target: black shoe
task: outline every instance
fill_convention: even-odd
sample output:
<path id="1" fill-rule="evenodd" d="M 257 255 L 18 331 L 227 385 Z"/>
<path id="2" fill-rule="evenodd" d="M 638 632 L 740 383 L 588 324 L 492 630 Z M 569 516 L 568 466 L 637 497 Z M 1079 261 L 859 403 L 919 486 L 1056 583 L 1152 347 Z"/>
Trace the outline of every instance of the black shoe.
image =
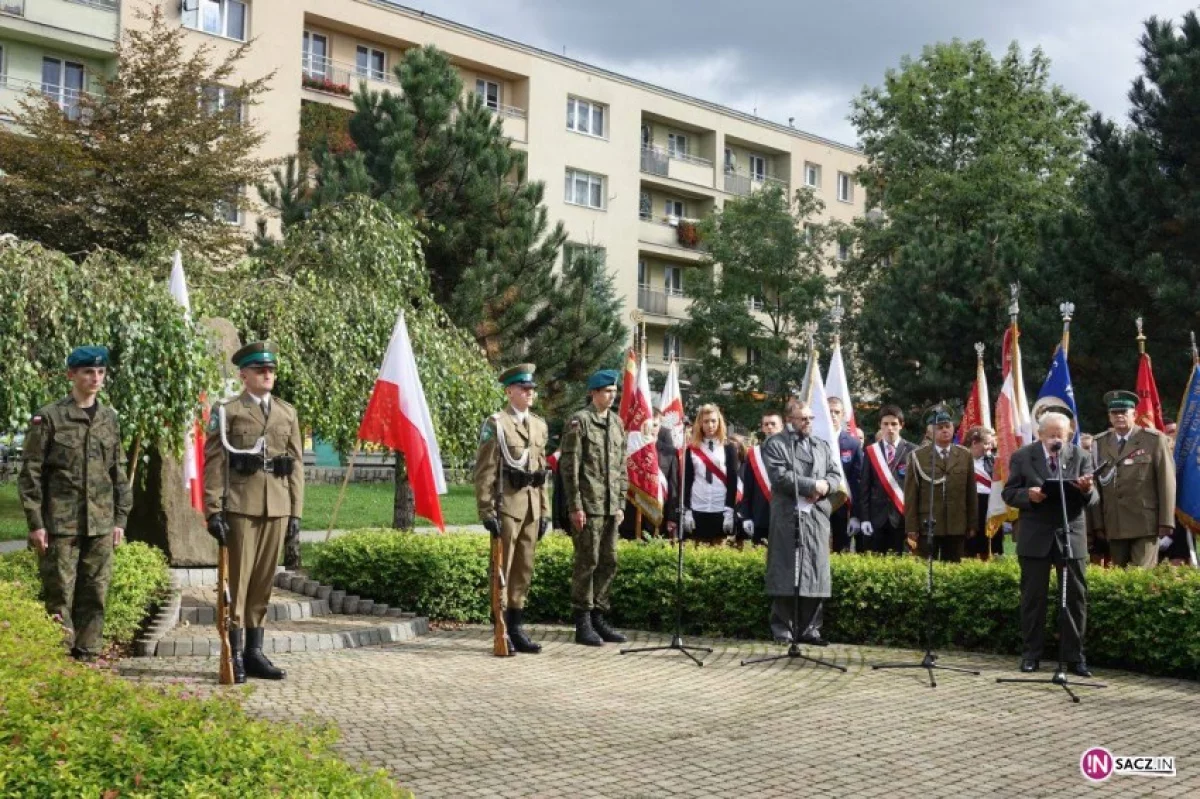
<path id="1" fill-rule="evenodd" d="M 232 667 L 235 684 L 244 684 L 246 681 L 246 676 L 243 658 L 243 633 L 241 629 L 231 627 L 228 631 L 229 640 L 232 657 Z"/>
<path id="2" fill-rule="evenodd" d="M 615 643 L 623 643 L 627 642 L 627 638 L 609 625 L 599 610 L 591 610 L 591 616 L 592 626 L 595 632 L 602 638 L 604 642 Z"/>
<path id="3" fill-rule="evenodd" d="M 1039 661 L 1035 659 L 1027 658 L 1021 660 L 1019 668 L 1022 673 L 1030 673 L 1038 671 L 1040 667 Z"/>
<path id="4" fill-rule="evenodd" d="M 1070 664 L 1069 669 L 1070 673 L 1080 677 L 1087 678 L 1093 677 L 1093 673 L 1089 668 L 1085 660 L 1080 659 L 1080 661 Z"/>
<path id="5" fill-rule="evenodd" d="M 98 656 L 93 652 L 87 650 L 76 648 L 72 648 L 70 652 L 72 658 L 79 662 L 94 662 Z"/>
<path id="6" fill-rule="evenodd" d="M 815 634 L 809 634 L 805 633 L 799 639 L 802 644 L 821 647 L 825 647 L 830 644 L 827 640 L 820 637 L 819 633 Z"/>
<path id="7" fill-rule="evenodd" d="M 604 641 L 596 632 L 593 628 L 592 624 L 590 611 L 577 611 L 574 613 L 575 629 L 575 642 L 580 644 L 599 647 L 603 645 Z"/>
<path id="8" fill-rule="evenodd" d="M 262 651 L 262 645 L 264 637 L 264 628 L 246 628 L 245 633 L 245 648 L 243 658 L 245 676 L 254 678 L 274 680 L 282 680 L 286 675 L 285 671 L 274 666 L 266 657 Z"/>
<path id="9" fill-rule="evenodd" d="M 527 635 L 522 626 L 523 609 L 508 608 L 505 612 L 505 620 L 511 644 L 511 648 L 517 652 L 529 654 L 539 654 L 542 648 L 540 644 L 533 642 Z"/>

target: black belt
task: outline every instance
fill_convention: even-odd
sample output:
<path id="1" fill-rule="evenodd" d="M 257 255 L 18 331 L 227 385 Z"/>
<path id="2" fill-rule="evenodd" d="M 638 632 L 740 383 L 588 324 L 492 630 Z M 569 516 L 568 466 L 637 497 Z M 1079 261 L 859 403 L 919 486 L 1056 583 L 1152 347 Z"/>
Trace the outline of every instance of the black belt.
<path id="1" fill-rule="evenodd" d="M 518 489 L 528 488 L 526 487 L 540 488 L 546 483 L 548 470 L 529 471 L 517 470 L 506 465 L 503 469 L 503 478 L 510 485 Z"/>

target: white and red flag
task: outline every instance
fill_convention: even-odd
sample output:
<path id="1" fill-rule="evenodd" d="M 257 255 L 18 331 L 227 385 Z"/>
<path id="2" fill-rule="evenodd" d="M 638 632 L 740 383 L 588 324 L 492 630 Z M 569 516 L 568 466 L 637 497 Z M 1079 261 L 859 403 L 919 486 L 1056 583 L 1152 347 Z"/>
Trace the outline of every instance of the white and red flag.
<path id="1" fill-rule="evenodd" d="M 824 382 L 821 375 L 817 354 L 815 349 L 810 352 L 811 378 L 807 401 L 814 416 L 811 433 L 814 437 L 825 440 L 829 445 L 833 455 L 833 461 L 837 468 L 842 486 L 848 500 L 851 495 L 851 488 L 846 479 L 840 455 L 839 436 L 840 431 L 835 430 L 829 408 Z"/>
<path id="2" fill-rule="evenodd" d="M 634 351 L 630 350 L 627 354 L 625 365 L 619 415 L 626 432 L 627 444 L 628 499 L 655 528 L 662 523 L 663 502 L 656 443 L 645 435 L 644 430 L 653 417 L 648 377 L 644 361 L 640 365 Z"/>
<path id="3" fill-rule="evenodd" d="M 995 409 L 995 423 L 997 450 L 993 472 L 992 489 L 989 499 L 986 536 L 992 537 L 1004 522 L 1014 520 L 1018 513 L 1003 502 L 1001 492 L 1009 474 L 1009 464 L 1012 454 L 1032 438 L 1032 420 L 1024 389 L 1020 359 L 1019 330 L 1015 317 L 1004 336 L 1002 350 L 1003 384 Z"/>
<path id="4" fill-rule="evenodd" d="M 358 431 L 358 439 L 382 445 L 404 454 L 406 460 L 408 479 L 414 495 L 416 513 L 428 519 L 444 532 L 445 528 L 439 496 L 447 492 L 441 459 L 428 406 L 420 379 L 403 312 L 401 312 L 387 349 L 381 369 Z"/>
<path id="5" fill-rule="evenodd" d="M 661 394 L 659 408 L 663 415 L 662 423 L 671 433 L 673 443 L 677 451 L 682 452 L 684 444 L 684 408 L 679 383 L 677 362 L 672 358 L 669 365 L 667 377 Z"/>
<path id="6" fill-rule="evenodd" d="M 991 410 L 987 383 L 982 356 L 977 361 L 977 375 L 966 403 L 962 419 L 957 434 L 957 439 L 960 444 L 965 444 L 967 434 L 974 427 L 980 426 L 992 428 Z"/>
<path id="7" fill-rule="evenodd" d="M 842 355 L 840 342 L 835 344 L 825 384 L 825 392 L 828 398 L 836 397 L 840 399 L 844 411 L 843 415 L 845 430 L 857 436 L 858 432 L 853 404 L 848 387 L 848 383 Z M 835 451 L 839 449 L 838 441 L 830 442 Z"/>
<path id="8" fill-rule="evenodd" d="M 184 489 L 188 492 L 191 506 L 203 515 L 205 509 L 203 484 L 204 466 L 204 442 L 205 418 L 194 418 L 189 424 L 185 437 L 182 467 Z M 185 318 L 190 321 L 190 300 L 180 251 L 176 250 L 169 279 L 169 291 L 173 298 L 183 307 Z M 200 406 L 205 406 L 205 399 L 203 395 L 198 398 Z"/>

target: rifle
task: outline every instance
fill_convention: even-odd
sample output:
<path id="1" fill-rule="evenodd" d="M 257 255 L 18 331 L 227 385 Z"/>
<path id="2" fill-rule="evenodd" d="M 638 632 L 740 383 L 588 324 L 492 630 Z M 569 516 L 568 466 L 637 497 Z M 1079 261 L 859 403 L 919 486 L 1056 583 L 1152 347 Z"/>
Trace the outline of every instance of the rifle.
<path id="1" fill-rule="evenodd" d="M 233 653 L 229 637 L 231 598 L 228 573 L 228 546 L 223 541 L 219 546 L 217 570 L 218 574 L 216 623 L 220 642 L 219 677 L 219 685 L 234 685 Z M 223 472 L 223 486 L 221 516 L 222 522 L 226 522 L 229 481 L 229 454 L 226 450 Z M 220 421 L 222 425 L 222 438 L 224 438 L 224 418 L 222 412 Z"/>
<path id="2" fill-rule="evenodd" d="M 512 650 L 503 611 L 503 598 L 507 587 L 504 546 L 502 538 L 496 535 L 491 541 L 490 571 L 491 575 L 491 606 L 493 617 L 493 654 L 497 657 L 508 657 L 515 654 Z M 493 506 L 497 526 L 501 523 L 500 509 L 503 499 L 503 458 L 498 444 L 497 449 L 497 467 L 496 490 Z M 497 437 L 504 433 L 499 429 L 500 421 L 496 419 Z"/>

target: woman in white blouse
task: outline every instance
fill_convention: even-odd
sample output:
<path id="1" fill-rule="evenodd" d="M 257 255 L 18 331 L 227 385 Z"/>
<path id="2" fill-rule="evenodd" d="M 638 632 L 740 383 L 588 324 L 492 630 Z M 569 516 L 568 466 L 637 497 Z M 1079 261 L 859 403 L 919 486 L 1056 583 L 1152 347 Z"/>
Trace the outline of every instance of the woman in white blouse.
<path id="1" fill-rule="evenodd" d="M 737 499 L 737 480 L 739 465 L 735 444 L 726 441 L 726 425 L 719 408 L 711 403 L 699 408 L 686 453 L 683 496 L 684 508 L 684 534 L 700 542 L 711 544 L 719 543 L 734 530 L 734 509 Z"/>

